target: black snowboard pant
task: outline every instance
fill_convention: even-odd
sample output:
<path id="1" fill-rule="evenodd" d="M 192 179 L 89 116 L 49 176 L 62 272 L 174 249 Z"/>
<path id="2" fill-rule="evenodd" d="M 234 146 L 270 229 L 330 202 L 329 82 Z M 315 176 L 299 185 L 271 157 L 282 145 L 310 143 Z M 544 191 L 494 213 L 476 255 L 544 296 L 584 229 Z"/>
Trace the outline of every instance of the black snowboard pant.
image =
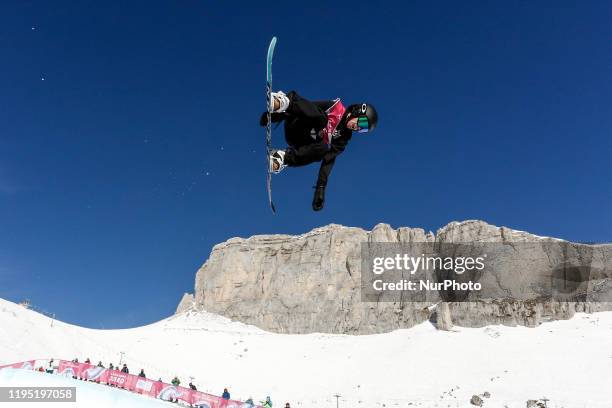
<path id="1" fill-rule="evenodd" d="M 285 159 L 285 164 L 291 167 L 295 167 L 302 166 L 321 161 L 328 151 L 328 146 L 320 141 L 315 139 L 311 134 L 312 129 L 318 131 L 326 126 L 327 122 L 327 117 L 325 111 L 317 104 L 303 98 L 294 91 L 290 91 L 287 95 L 290 100 L 289 106 L 286 112 L 288 114 L 285 120 L 284 128 L 286 141 L 289 147 L 286 152 Z"/>

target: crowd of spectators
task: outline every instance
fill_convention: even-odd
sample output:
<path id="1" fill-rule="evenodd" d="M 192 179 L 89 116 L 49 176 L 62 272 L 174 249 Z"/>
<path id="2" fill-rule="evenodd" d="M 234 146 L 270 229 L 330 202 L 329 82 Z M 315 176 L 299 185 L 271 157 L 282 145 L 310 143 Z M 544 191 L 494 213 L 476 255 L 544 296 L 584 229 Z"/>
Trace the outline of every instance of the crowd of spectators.
<path id="1" fill-rule="evenodd" d="M 49 360 L 47 368 L 41 366 L 35 371 L 50 373 L 48 374 L 53 374 L 57 368 L 54 363 L 55 363 L 54 359 Z M 123 373 L 129 374 L 129 368 L 125 362 L 121 367 L 121 363 L 114 365 L 111 361 L 108 368 L 111 370 L 117 370 Z M 270 396 L 267 396 L 265 400 L 260 402 L 262 408 L 272 408 L 272 401 Z M 221 397 L 226 400 L 231 400 L 231 395 L 227 388 L 224 388 Z M 252 397 L 250 397 L 244 402 L 248 407 L 252 408 L 256 407 Z M 171 380 L 171 384 L 176 387 L 180 386 L 181 382 L 177 375 Z M 198 391 L 196 386 L 191 380 L 188 385 L 191 390 Z M 142 367 L 138 376 L 142 378 L 147 378 L 143 368 Z M 100 360 L 96 366 L 102 368 L 106 368 Z M 91 364 L 91 360 L 87 357 L 83 363 Z M 72 363 L 79 363 L 78 358 L 73 358 Z M 284 408 L 291 408 L 289 403 L 287 402 Z M 178 399 L 170 400 L 170 402 L 178 403 Z M 163 382 L 160 377 L 158 381 Z M 77 378 L 84 381 L 84 378 Z M 77 379 L 75 375 L 73 378 Z M 96 382 L 100 381 L 90 380 Z"/>

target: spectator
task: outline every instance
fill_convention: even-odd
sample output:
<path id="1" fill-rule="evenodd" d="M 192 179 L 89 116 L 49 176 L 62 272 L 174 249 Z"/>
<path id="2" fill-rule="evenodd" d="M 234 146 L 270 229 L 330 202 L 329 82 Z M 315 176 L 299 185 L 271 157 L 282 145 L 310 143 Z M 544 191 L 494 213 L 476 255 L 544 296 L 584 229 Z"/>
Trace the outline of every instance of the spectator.
<path id="1" fill-rule="evenodd" d="M 253 406 L 255 405 L 251 396 L 249 396 L 249 398 L 244 402 L 251 408 L 255 407 Z"/>
<path id="2" fill-rule="evenodd" d="M 146 378 L 146 376 L 144 372 L 144 369 L 141 369 L 140 373 L 138 375 L 139 377 Z"/>
<path id="3" fill-rule="evenodd" d="M 85 361 L 86 364 L 91 364 L 91 362 L 89 358 L 89 356 Z"/>
<path id="4" fill-rule="evenodd" d="M 228 400 L 230 399 L 230 393 L 229 393 L 227 388 L 224 388 L 224 390 L 222 396 L 223 399 Z"/>
<path id="5" fill-rule="evenodd" d="M 171 383 L 173 383 L 171 384 L 177 387 L 180 385 L 180 381 L 178 377 L 176 376 L 172 379 Z"/>
<path id="6" fill-rule="evenodd" d="M 163 382 L 160 376 L 158 379 L 159 382 Z"/>
<path id="7" fill-rule="evenodd" d="M 79 363 L 78 358 L 75 358 L 71 361 L 74 363 L 78 363 L 78 361 Z"/>
<path id="8" fill-rule="evenodd" d="M 109 368 L 110 370 L 114 370 L 115 369 L 112 363 L 109 363 Z"/>
<path id="9" fill-rule="evenodd" d="M 44 370 L 42 366 L 41 366 L 36 370 L 39 372 L 44 372 Z"/>
<path id="10" fill-rule="evenodd" d="M 99 361 L 99 364 L 98 362 L 97 367 L 99 367 L 104 368 L 104 367 L 101 361 Z"/>
<path id="11" fill-rule="evenodd" d="M 129 374 L 129 370 L 126 364 L 124 362 L 123 367 L 121 370 L 121 372 L 128 374 Z"/>
<path id="12" fill-rule="evenodd" d="M 286 402 L 285 407 L 286 408 L 290 408 L 290 406 L 289 402 Z"/>
<path id="13" fill-rule="evenodd" d="M 47 373 L 52 374 L 53 374 L 54 370 L 53 368 L 53 364 L 54 360 L 52 358 L 49 362 L 48 367 L 46 370 Z"/>
<path id="14" fill-rule="evenodd" d="M 189 384 L 189 388 L 192 390 L 196 391 L 197 389 L 195 385 L 191 382 Z"/>
<path id="15" fill-rule="evenodd" d="M 272 408 L 272 402 L 270 396 L 267 396 L 265 401 L 261 401 L 262 405 L 263 408 Z"/>

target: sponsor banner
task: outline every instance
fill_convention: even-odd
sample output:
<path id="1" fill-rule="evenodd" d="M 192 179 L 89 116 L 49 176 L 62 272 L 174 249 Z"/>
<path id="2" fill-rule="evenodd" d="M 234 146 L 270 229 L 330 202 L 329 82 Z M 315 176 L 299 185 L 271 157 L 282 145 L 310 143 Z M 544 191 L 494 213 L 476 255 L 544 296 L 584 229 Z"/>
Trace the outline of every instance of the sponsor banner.
<path id="1" fill-rule="evenodd" d="M 0 369 L 7 368 L 23 369 L 34 370 L 35 360 L 30 360 L 28 361 L 20 362 L 2 366 L 0 366 Z"/>
<path id="2" fill-rule="evenodd" d="M 174 388 L 176 388 L 178 395 L 178 399 L 187 403 L 187 404 L 191 404 L 193 391 L 189 388 L 181 387 L 182 386 L 178 386 Z"/>
<path id="3" fill-rule="evenodd" d="M 174 400 L 179 398 L 181 394 L 177 387 L 169 384 L 162 383 L 162 387 L 159 391 L 156 397 L 165 401 L 169 401 Z"/>
<path id="4" fill-rule="evenodd" d="M 163 387 L 163 383 L 161 382 L 135 376 L 134 380 L 130 385 L 130 390 L 137 393 L 151 396 L 151 397 L 155 398 L 159 392 Z"/>
<path id="5" fill-rule="evenodd" d="M 147 394 L 153 398 L 157 398 L 157 396 L 166 384 L 160 381 L 154 381 L 154 383 L 151 389 Z"/>
<path id="6" fill-rule="evenodd" d="M 243 402 L 242 402 L 234 400 L 226 400 L 222 398 L 218 397 L 220 400 L 220 408 L 246 408 L 250 405 Z"/>
<path id="7" fill-rule="evenodd" d="M 77 363 L 69 361 L 60 360 L 58 367 L 58 373 L 63 376 L 70 377 L 80 377 L 81 372 L 83 367 L 83 363 Z"/>
<path id="8" fill-rule="evenodd" d="M 127 388 L 128 383 L 130 375 L 116 370 L 109 370 L 108 379 L 106 380 L 106 384 L 122 388 Z"/>
<path id="9" fill-rule="evenodd" d="M 81 370 L 81 378 L 83 378 L 91 381 L 102 382 L 107 382 L 108 378 L 108 374 L 109 370 L 105 368 L 91 365 L 84 365 Z"/>
<path id="10" fill-rule="evenodd" d="M 191 404 L 196 406 L 204 408 L 220 408 L 220 402 L 221 398 L 216 396 L 197 391 L 192 391 L 192 400 Z"/>
<path id="11" fill-rule="evenodd" d="M 76 363 L 71 361 L 59 360 L 57 373 L 63 376 L 79 378 L 106 384 L 167 401 L 173 400 L 180 400 L 188 404 L 205 408 L 262 408 L 259 406 L 253 406 L 236 400 L 226 400 L 220 397 L 182 387 L 169 384 L 113 370 L 84 363 Z M 0 368 L 9 368 L 34 369 L 35 360 L 23 362 L 2 366 Z"/>
<path id="12" fill-rule="evenodd" d="M 126 384 L 125 388 L 132 392 L 150 396 L 156 398 L 159 391 L 163 386 L 164 384 L 161 382 L 134 375 L 128 375 Z"/>

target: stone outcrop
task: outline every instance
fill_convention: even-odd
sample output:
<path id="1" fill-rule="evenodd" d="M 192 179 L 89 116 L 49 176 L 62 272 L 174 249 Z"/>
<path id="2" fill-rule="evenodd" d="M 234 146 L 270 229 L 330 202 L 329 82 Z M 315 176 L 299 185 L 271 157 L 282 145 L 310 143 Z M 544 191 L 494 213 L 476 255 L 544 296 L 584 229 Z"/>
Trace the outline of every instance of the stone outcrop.
<path id="1" fill-rule="evenodd" d="M 195 304 L 195 300 L 193 294 L 186 293 L 182 296 L 181 300 L 178 305 L 175 313 L 178 314 L 190 309 L 194 308 Z"/>
<path id="2" fill-rule="evenodd" d="M 475 406 L 482 407 L 484 404 L 484 400 L 478 395 L 473 395 L 470 400 L 470 404 Z"/>
<path id="3" fill-rule="evenodd" d="M 544 321 L 569 318 L 577 311 L 608 310 L 612 285 L 612 246 L 575 244 L 550 238 L 545 238 L 503 227 L 498 228 L 481 221 L 452 222 L 434 234 L 419 228 L 393 228 L 381 223 L 371 231 L 332 224 L 298 236 L 282 235 L 263 235 L 246 238 L 233 238 L 214 247 L 209 258 L 196 274 L 194 295 L 185 294 L 176 313 L 192 308 L 201 309 L 268 330 L 283 333 L 301 333 L 318 332 L 360 334 L 384 332 L 409 327 L 429 319 L 436 323 L 436 314 L 440 329 L 449 329 L 454 325 L 473 327 L 494 324 L 535 326 Z M 364 302 L 361 295 L 362 246 L 381 242 L 422 245 L 423 251 L 448 251 L 446 244 L 463 243 L 499 243 L 490 272 L 486 275 L 470 274 L 465 277 L 481 282 L 490 296 L 483 298 L 474 293 L 446 292 L 435 293 L 422 301 L 402 297 L 396 301 Z M 570 296 L 562 297 L 569 284 L 573 285 Z M 442 275 L 436 271 L 431 278 L 442 279 Z"/>

